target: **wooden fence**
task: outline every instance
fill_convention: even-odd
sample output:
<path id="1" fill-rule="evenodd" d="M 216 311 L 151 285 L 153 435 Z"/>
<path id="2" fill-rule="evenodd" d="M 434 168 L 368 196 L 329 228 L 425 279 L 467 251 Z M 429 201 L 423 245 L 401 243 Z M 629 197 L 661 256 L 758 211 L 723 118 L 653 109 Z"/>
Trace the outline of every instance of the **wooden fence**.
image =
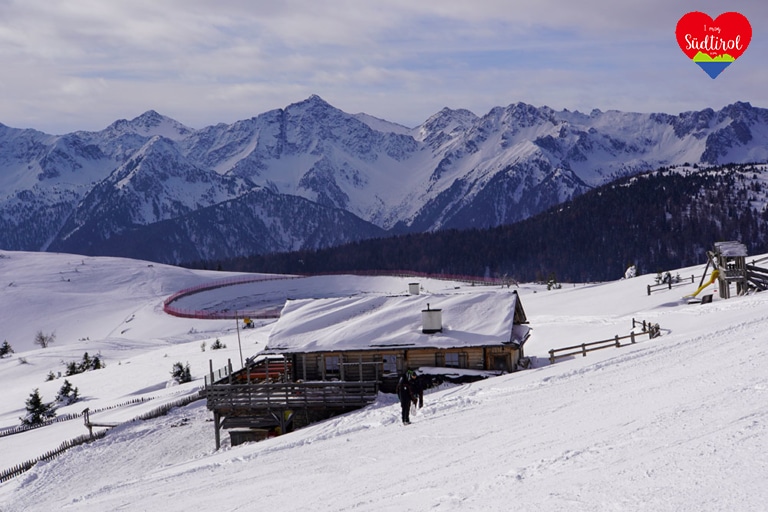
<path id="1" fill-rule="evenodd" d="M 13 427 L 0 430 L 0 437 L 22 433 L 30 430 L 47 426 L 64 421 L 69 421 L 82 418 L 82 413 L 71 413 L 59 416 L 34 425 L 20 425 Z M 132 400 L 92 410 L 89 410 L 90 414 L 94 414 L 113 409 L 123 407 L 156 399 L 156 397 L 141 397 Z"/>
<path id="2" fill-rule="evenodd" d="M 96 433 L 85 434 L 74 439 L 63 442 L 59 447 L 44 454 L 36 458 L 2 471 L 0 471 L 0 483 L 4 482 L 22 474 L 32 468 L 36 463 L 53 459 L 70 448 L 94 441 L 102 438 L 106 435 L 107 429 Z M 175 401 L 156 408 L 138 416 L 122 424 L 126 424 L 132 422 L 146 420 L 162 416 L 166 414 L 172 408 L 185 406 L 201 398 L 198 393 Z M 135 403 L 142 400 L 137 400 L 129 403 Z"/>
<path id="3" fill-rule="evenodd" d="M 375 401 L 378 390 L 378 382 L 348 382 L 344 381 L 326 382 L 315 382 L 270 383 L 250 384 L 225 384 L 208 386 L 204 391 L 208 408 L 224 414 L 239 411 L 266 411 L 290 409 L 329 409 L 362 407 Z"/>
<path id="4" fill-rule="evenodd" d="M 0 472 L 0 482 L 4 482 L 22 474 L 33 467 L 38 462 L 50 460 L 59 455 L 70 448 L 94 441 L 103 437 L 106 435 L 106 431 L 102 431 L 92 436 L 86 434 L 72 440 L 65 441 L 57 448 L 47 452 L 43 455 L 37 458 L 18 465 Z"/>
<path id="5" fill-rule="evenodd" d="M 230 361 L 227 365 L 217 370 L 211 370 L 209 374 L 205 376 L 205 385 L 204 389 L 211 385 L 224 379 L 231 376 L 234 373 Z"/>
<path id="6" fill-rule="evenodd" d="M 31 430 L 51 425 L 56 423 L 78 419 L 82 418 L 82 413 L 69 413 L 69 414 L 58 416 L 49 420 L 33 425 L 21 425 L 0 431 L 0 437 L 22 433 Z M 155 398 L 148 398 L 142 397 L 125 402 L 89 411 L 92 414 L 108 410 L 144 402 Z"/>
<path id="7" fill-rule="evenodd" d="M 675 282 L 669 281 L 651 285 L 647 285 L 647 295 L 651 295 L 652 291 L 656 291 L 661 288 L 670 289 L 670 290 L 674 287 L 680 286 L 688 284 L 688 277 Z M 695 278 L 693 275 L 689 278 L 691 283 L 695 283 Z"/>
<path id="8" fill-rule="evenodd" d="M 64 421 L 68 421 L 80 418 L 80 413 L 71 413 L 66 415 L 56 416 L 56 417 L 34 425 L 20 425 L 0 430 L 0 437 L 3 437 L 20 433 L 50 425 Z"/>
<path id="9" fill-rule="evenodd" d="M 747 281 L 754 286 L 757 291 L 763 291 L 768 290 L 768 270 L 753 264 L 746 264 L 747 276 Z"/>
<path id="10" fill-rule="evenodd" d="M 586 357 L 588 352 L 614 347 L 618 348 L 630 344 L 636 343 L 637 336 L 648 335 L 650 340 L 660 335 L 660 329 L 659 324 L 654 324 L 645 321 L 639 322 L 632 318 L 632 329 L 635 329 L 638 325 L 642 326 L 642 330 L 639 334 L 632 331 L 629 335 L 623 336 L 616 335 L 614 338 L 554 349 L 549 350 L 549 359 L 551 364 L 555 363 L 556 359 L 580 354 Z M 621 343 L 625 340 L 630 340 L 629 343 Z"/>

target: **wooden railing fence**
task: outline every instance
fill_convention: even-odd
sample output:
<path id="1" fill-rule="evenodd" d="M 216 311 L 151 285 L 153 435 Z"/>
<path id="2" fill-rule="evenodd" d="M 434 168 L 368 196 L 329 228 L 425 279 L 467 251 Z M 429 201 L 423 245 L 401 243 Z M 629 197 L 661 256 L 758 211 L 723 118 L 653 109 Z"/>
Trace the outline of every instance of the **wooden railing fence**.
<path id="1" fill-rule="evenodd" d="M 211 370 L 208 375 L 205 376 L 205 388 L 225 378 L 230 377 L 234 373 L 230 361 L 227 365 L 223 367 L 216 370 Z"/>
<path id="2" fill-rule="evenodd" d="M 16 434 L 23 432 L 50 425 L 60 422 L 73 420 L 81 417 L 80 413 L 71 413 L 69 414 L 61 415 L 41 423 L 33 425 L 20 425 L 0 430 L 0 437 L 3 437 Z"/>
<path id="3" fill-rule="evenodd" d="M 626 345 L 636 343 L 637 336 L 648 335 L 650 340 L 660 335 L 660 329 L 659 325 L 644 321 L 640 322 L 632 318 L 632 330 L 639 325 L 643 328 L 640 333 L 635 333 L 634 330 L 628 335 L 624 336 L 617 335 L 613 338 L 554 349 L 549 350 L 549 359 L 551 364 L 555 363 L 556 359 L 580 354 L 586 357 L 588 352 L 614 347 L 619 348 Z M 622 344 L 622 341 L 627 339 L 631 342 Z"/>
<path id="4" fill-rule="evenodd" d="M 662 288 L 669 289 L 671 290 L 674 287 L 680 286 L 688 284 L 688 278 L 684 278 L 686 279 L 681 279 L 675 282 L 671 280 L 669 281 L 651 285 L 647 285 L 647 295 L 651 295 L 652 292 Z M 690 278 L 690 283 L 695 283 L 695 276 L 692 275 Z"/>
<path id="5" fill-rule="evenodd" d="M 105 430 L 94 433 L 85 434 L 74 439 L 63 442 L 59 447 L 40 456 L 0 472 L 0 483 L 4 482 L 22 474 L 32 468 L 36 463 L 53 459 L 70 448 L 94 441 L 103 438 L 106 434 L 108 430 Z M 172 408 L 185 406 L 201 398 L 197 393 L 156 408 L 121 424 L 126 424 L 131 422 L 147 420 L 165 415 Z M 135 403 L 142 400 L 136 400 L 127 404 Z M 115 406 L 109 408 L 115 408 Z"/>
<path id="6" fill-rule="evenodd" d="M 747 276 L 747 280 L 754 286 L 757 291 L 763 291 L 768 290 L 768 269 L 763 268 L 752 264 L 746 264 Z"/>
<path id="7" fill-rule="evenodd" d="M 269 411 L 275 409 L 305 409 L 351 407 L 361 407 L 375 401 L 378 391 L 378 382 L 356 382 L 337 381 L 333 382 L 308 382 L 244 384 L 225 384 L 208 386 L 204 392 L 209 409 L 221 412 L 232 411 Z"/>
<path id="8" fill-rule="evenodd" d="M 59 422 L 80 419 L 83 413 L 68 413 L 35 425 L 20 425 L 0 430 L 0 437 L 8 436 L 51 425 Z M 90 414 L 94 414 L 105 411 L 145 402 L 156 399 L 158 397 L 141 397 L 135 399 L 101 408 L 90 410 Z"/>
<path id="9" fill-rule="evenodd" d="M 91 436 L 86 434 L 74 439 L 63 442 L 59 447 L 44 454 L 36 458 L 2 471 L 0 471 L 0 482 L 4 482 L 22 474 L 30 469 L 39 462 L 50 460 L 59 455 L 70 448 L 94 441 L 105 436 L 107 431 L 105 430 Z"/>

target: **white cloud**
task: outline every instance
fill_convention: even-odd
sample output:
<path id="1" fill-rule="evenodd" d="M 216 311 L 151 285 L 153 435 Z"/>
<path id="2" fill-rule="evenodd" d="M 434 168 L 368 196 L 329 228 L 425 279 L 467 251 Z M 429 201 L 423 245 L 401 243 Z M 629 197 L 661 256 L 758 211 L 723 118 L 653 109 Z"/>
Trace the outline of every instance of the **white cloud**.
<path id="1" fill-rule="evenodd" d="M 472 109 L 481 115 L 494 106 L 520 101 L 576 109 L 612 107 L 630 110 L 666 110 L 681 101 L 684 110 L 743 100 L 768 107 L 768 93 L 751 77 L 765 66 L 766 44 L 756 37 L 742 59 L 714 82 L 699 70 L 695 75 L 674 41 L 674 27 L 681 14 L 697 8 L 715 16 L 724 10 L 722 3 L 709 0 L 689 5 L 656 0 L 642 3 L 550 0 L 527 1 L 485 0 L 469 3 L 457 0 L 383 0 L 378 2 L 289 0 L 284 2 L 225 0 L 215 3 L 204 0 L 127 0 L 60 2 L 0 0 L 0 123 L 49 131 L 102 128 L 116 118 L 133 116 L 151 108 L 195 126 L 235 120 L 295 102 L 315 92 L 343 110 L 364 111 L 402 124 L 416 125 L 443 106 Z M 726 7 L 746 14 L 756 28 L 768 18 L 768 5 L 740 1 Z"/>

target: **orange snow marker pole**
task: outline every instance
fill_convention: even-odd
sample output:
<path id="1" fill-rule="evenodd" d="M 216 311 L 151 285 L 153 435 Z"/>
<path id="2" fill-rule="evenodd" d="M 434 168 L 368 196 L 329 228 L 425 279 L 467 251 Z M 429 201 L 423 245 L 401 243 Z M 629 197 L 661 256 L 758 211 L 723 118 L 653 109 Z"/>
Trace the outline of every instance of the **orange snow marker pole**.
<path id="1" fill-rule="evenodd" d="M 692 294 L 685 297 L 695 297 L 703 290 L 707 287 L 715 282 L 719 275 L 719 269 L 714 269 L 708 282 L 707 282 L 702 285 Z"/>

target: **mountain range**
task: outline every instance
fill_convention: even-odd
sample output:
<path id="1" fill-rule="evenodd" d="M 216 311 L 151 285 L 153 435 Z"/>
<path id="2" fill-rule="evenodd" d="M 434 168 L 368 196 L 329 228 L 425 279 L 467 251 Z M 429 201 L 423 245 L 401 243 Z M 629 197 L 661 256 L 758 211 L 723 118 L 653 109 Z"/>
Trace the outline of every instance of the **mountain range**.
<path id="1" fill-rule="evenodd" d="M 657 168 L 678 165 L 713 166 L 728 163 L 764 162 L 768 160 L 768 111 L 739 101 L 725 107 L 671 115 L 592 110 L 589 114 L 514 103 L 479 116 L 467 110 L 443 109 L 413 129 L 364 114 L 347 114 L 314 95 L 305 100 L 240 121 L 193 129 L 151 110 L 132 120 L 118 120 L 101 131 L 52 135 L 29 129 L 16 129 L 0 124 L 0 248 L 8 250 L 51 251 L 132 257 L 173 264 L 333 246 L 352 241 L 403 233 L 500 226 L 523 220 L 605 184 Z"/>
<path id="2" fill-rule="evenodd" d="M 614 280 L 624 275 L 631 265 L 639 275 L 661 272 L 671 268 L 703 264 L 717 242 L 732 240 L 741 242 L 752 255 L 768 252 L 768 164 L 729 164 L 704 168 L 695 165 L 667 167 L 614 181 L 522 221 L 497 227 L 415 233 L 358 241 L 337 246 L 283 253 L 265 254 L 214 262 L 206 261 L 193 266 L 259 273 L 292 274 L 336 274 L 346 272 L 373 274 L 400 273 L 403 269 L 428 275 L 479 276 L 498 278 L 506 281 L 537 282 L 552 280 L 577 283 Z"/>

